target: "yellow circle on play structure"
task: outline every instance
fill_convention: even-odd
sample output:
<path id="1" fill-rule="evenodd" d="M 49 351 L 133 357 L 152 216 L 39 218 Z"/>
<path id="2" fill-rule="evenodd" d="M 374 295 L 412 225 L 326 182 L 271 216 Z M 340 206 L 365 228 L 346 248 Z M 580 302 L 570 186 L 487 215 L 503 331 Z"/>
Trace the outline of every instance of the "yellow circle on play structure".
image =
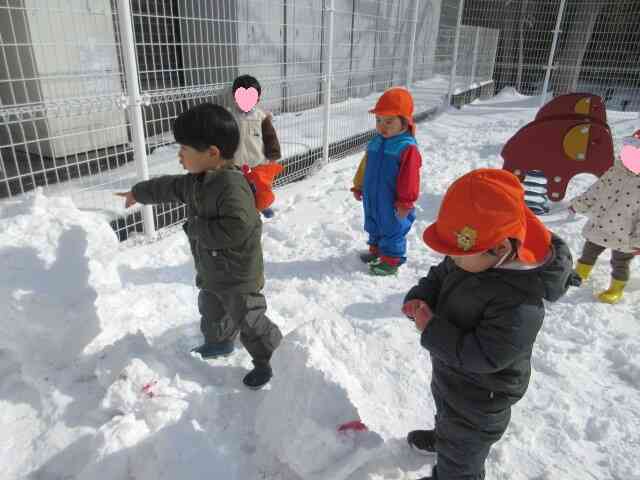
<path id="1" fill-rule="evenodd" d="M 591 98 L 589 97 L 583 97 L 576 103 L 575 108 L 575 112 L 578 114 L 588 115 L 590 114 L 591 106 Z"/>
<path id="2" fill-rule="evenodd" d="M 589 136 L 590 126 L 589 124 L 582 124 L 573 127 L 565 136 L 563 142 L 563 148 L 566 155 L 573 160 L 582 161 L 586 160 Z"/>

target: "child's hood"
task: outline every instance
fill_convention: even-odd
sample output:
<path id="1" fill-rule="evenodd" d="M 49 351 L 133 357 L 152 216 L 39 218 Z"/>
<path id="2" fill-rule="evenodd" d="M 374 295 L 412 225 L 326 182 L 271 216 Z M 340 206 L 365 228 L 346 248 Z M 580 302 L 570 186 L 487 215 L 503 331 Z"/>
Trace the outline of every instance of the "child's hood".
<path id="1" fill-rule="evenodd" d="M 506 282 L 523 291 L 530 292 L 534 289 L 538 289 L 541 296 L 548 301 L 555 301 L 562 297 L 570 286 L 580 286 L 580 279 L 573 270 L 573 260 L 571 252 L 565 242 L 557 236 L 553 234 L 551 244 L 551 251 L 547 260 L 542 264 L 534 268 L 525 269 L 511 268 L 506 264 L 502 270 Z M 533 276 L 536 281 L 531 281 Z"/>

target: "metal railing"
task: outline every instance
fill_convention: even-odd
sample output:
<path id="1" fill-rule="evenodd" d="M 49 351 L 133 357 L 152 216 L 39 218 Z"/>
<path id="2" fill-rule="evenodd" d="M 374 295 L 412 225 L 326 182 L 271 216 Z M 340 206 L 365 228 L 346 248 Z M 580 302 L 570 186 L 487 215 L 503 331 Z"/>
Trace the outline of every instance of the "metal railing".
<path id="1" fill-rule="evenodd" d="M 248 72 L 262 84 L 261 108 L 272 112 L 283 152 L 284 174 L 277 179 L 277 186 L 304 177 L 319 166 L 361 148 L 372 135 L 374 123 L 369 111 L 382 91 L 394 85 L 408 85 L 414 96 L 418 118 L 448 102 L 455 92 L 492 80 L 498 32 L 495 28 L 461 25 L 462 0 L 94 0 L 90 2 L 75 0 L 0 0 L 0 199 L 22 194 L 42 185 L 51 194 L 71 195 L 79 207 L 95 210 L 109 220 L 122 239 L 132 231 L 149 232 L 180 221 L 185 214 L 183 205 L 164 205 L 126 212 L 115 191 L 126 190 L 139 180 L 166 173 L 180 173 L 170 126 L 178 114 L 204 100 L 231 107 L 230 86 L 235 77 Z"/>

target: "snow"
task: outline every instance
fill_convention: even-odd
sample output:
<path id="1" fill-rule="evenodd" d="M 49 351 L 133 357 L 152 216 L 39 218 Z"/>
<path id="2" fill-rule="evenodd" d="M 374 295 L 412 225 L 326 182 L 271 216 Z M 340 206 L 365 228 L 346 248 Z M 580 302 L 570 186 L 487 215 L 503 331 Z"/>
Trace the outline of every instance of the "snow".
<path id="1" fill-rule="evenodd" d="M 277 190 L 276 216 L 265 223 L 263 236 L 269 314 L 286 335 L 273 360 L 275 376 L 266 389 L 251 392 L 240 383 L 251 360 L 241 347 L 229 358 L 206 362 L 187 353 L 200 339 L 192 260 L 186 238 L 178 229 L 151 243 L 141 237 L 119 245 L 109 225 L 93 211 L 79 210 L 69 198 L 44 195 L 42 191 L 0 203 L 0 399 L 0 479 L 242 479 L 313 480 L 412 479 L 428 473 L 435 458 L 416 455 L 403 441 L 408 430 L 433 426 L 434 408 L 429 390 L 430 368 L 428 353 L 420 347 L 418 332 L 399 311 L 404 294 L 440 258 L 422 244 L 421 232 L 435 218 L 442 195 L 451 181 L 475 167 L 500 166 L 499 151 L 506 140 L 535 116 L 538 99 L 505 94 L 496 99 L 444 113 L 434 121 L 418 125 L 418 138 L 424 158 L 422 196 L 417 207 L 418 219 L 408 238 L 409 261 L 395 278 L 369 277 L 355 252 L 365 246 L 361 208 L 348 191 L 359 155 L 329 165 L 313 176 Z M 534 351 L 532 380 L 525 398 L 513 408 L 511 426 L 488 456 L 487 479 L 640 479 L 640 283 L 637 260 L 623 301 L 615 307 L 598 303 L 593 296 L 607 285 L 610 269 L 604 257 L 589 282 L 550 307 Z M 558 210 L 544 220 L 578 253 L 582 246 L 581 229 L 586 220 Z M 616 138 L 637 129 L 637 114 L 608 112 Z M 336 426 L 359 418 L 370 428 L 368 432 L 337 432 Z M 594 178 L 584 174 L 573 180 L 567 199 L 589 187 Z"/>

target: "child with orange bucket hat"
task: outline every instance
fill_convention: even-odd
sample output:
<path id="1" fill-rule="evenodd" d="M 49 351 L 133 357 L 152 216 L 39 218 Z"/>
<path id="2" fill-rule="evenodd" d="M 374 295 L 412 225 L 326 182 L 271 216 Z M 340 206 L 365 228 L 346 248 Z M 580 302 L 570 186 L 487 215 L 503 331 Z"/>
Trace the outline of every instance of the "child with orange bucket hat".
<path id="1" fill-rule="evenodd" d="M 408 90 L 396 86 L 383 93 L 370 113 L 376 114 L 376 129 L 378 133 L 368 144 L 366 153 L 360 163 L 354 179 L 352 191 L 356 200 L 363 202 L 365 221 L 364 227 L 369 236 L 369 251 L 361 256 L 362 260 L 369 265 L 370 272 L 375 275 L 388 275 L 396 273 L 399 266 L 406 261 L 406 237 L 415 219 L 414 205 L 418 198 L 420 190 L 420 171 L 422 160 L 414 135 L 415 129 L 413 118 L 413 100 Z"/>
<path id="2" fill-rule="evenodd" d="M 523 189 L 517 177 L 505 170 L 479 169 L 466 174 L 454 182 L 446 192 L 435 223 L 425 230 L 423 239 L 430 248 L 447 256 L 440 264 L 431 268 L 428 275 L 408 292 L 402 310 L 415 324 L 421 334 L 421 345 L 430 352 L 432 367 L 431 389 L 436 409 L 434 429 L 411 431 L 406 439 L 415 450 L 439 454 L 431 477 L 442 480 L 484 478 L 484 465 L 492 444 L 499 440 L 508 426 L 511 408 L 525 393 L 530 377 L 532 348 L 545 314 L 543 299 L 555 301 L 564 295 L 569 286 L 580 284 L 573 270 L 570 250 L 562 240 L 550 232 L 526 206 Z"/>

